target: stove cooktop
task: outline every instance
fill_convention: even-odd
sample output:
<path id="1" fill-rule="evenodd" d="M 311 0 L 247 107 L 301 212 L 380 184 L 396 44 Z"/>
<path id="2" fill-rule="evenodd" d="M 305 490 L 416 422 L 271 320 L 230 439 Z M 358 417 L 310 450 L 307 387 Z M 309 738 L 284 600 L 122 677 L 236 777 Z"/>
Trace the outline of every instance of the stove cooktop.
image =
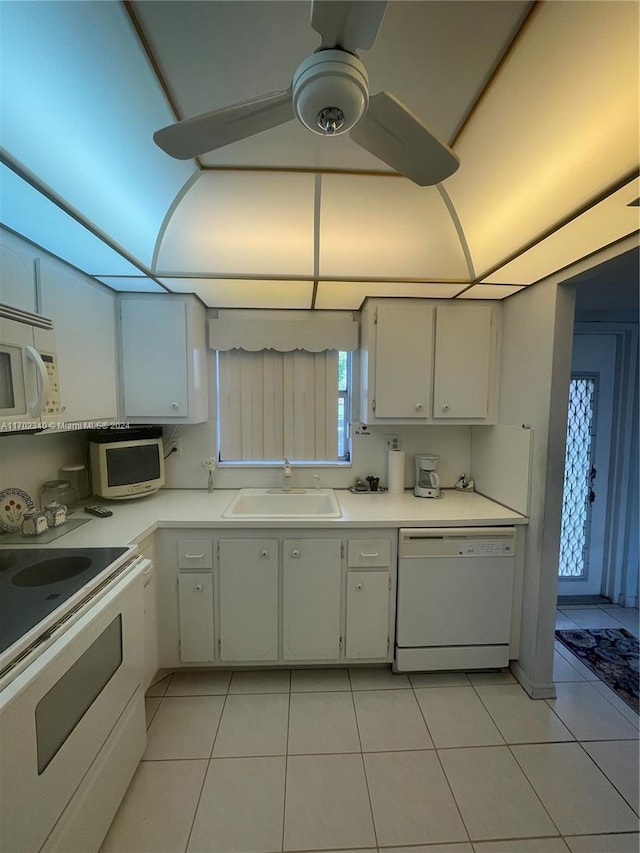
<path id="1" fill-rule="evenodd" d="M 127 547 L 112 548 L 56 548 L 0 549 L 0 653 L 3 652 L 54 611 L 63 605 L 66 601 L 127 551 Z"/>

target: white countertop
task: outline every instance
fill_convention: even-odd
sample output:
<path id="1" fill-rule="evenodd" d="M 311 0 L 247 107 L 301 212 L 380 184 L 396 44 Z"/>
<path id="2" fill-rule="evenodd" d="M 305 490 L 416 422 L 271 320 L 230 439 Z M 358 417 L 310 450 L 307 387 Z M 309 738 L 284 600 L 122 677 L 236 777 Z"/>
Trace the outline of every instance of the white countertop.
<path id="1" fill-rule="evenodd" d="M 382 493 L 353 494 L 347 490 L 335 490 L 343 516 L 337 519 L 224 519 L 222 515 L 238 490 L 217 490 L 212 493 L 202 490 L 172 490 L 164 489 L 153 495 L 131 501 L 103 502 L 113 513 L 112 517 L 101 519 L 92 517 L 90 522 L 70 531 L 47 545 L 40 545 L 36 536 L 25 543 L 30 547 L 96 547 L 122 545 L 141 541 L 159 527 L 238 529 L 287 529 L 415 527 L 482 526 L 529 523 L 527 518 L 479 494 L 445 490 L 442 499 L 416 498 L 410 490 L 401 495 Z M 81 509 L 73 517 L 88 517 Z"/>

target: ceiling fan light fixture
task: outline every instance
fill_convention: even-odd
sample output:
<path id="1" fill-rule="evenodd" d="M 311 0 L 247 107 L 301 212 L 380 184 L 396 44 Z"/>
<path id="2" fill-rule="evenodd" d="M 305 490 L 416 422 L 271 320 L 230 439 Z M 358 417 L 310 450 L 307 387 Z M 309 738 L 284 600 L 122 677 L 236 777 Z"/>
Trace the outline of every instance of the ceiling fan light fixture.
<path id="1" fill-rule="evenodd" d="M 310 130 L 319 135 L 340 135 L 352 129 L 364 114 L 368 105 L 368 78 L 365 67 L 357 57 L 344 51 L 332 49 L 317 52 L 303 61 L 294 75 L 292 87 L 292 97 L 294 114 Z"/>

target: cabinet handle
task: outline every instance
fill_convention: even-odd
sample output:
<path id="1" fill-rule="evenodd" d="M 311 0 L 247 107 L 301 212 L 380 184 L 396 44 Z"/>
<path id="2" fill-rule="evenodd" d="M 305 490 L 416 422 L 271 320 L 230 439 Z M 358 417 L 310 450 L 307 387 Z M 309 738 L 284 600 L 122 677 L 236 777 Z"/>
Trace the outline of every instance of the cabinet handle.
<path id="1" fill-rule="evenodd" d="M 187 553 L 183 555 L 185 559 L 201 559 L 205 557 L 204 553 L 196 554 L 191 554 Z"/>
<path id="2" fill-rule="evenodd" d="M 177 402 L 171 402 L 171 408 L 176 409 L 180 408 L 179 407 L 179 403 Z"/>
<path id="3" fill-rule="evenodd" d="M 421 403 L 417 403 L 415 407 L 417 411 L 418 410 L 421 410 L 423 408 L 423 404 Z"/>
<path id="4" fill-rule="evenodd" d="M 297 558 L 301 555 L 300 554 L 299 550 L 295 549 L 291 551 L 291 557 L 296 558 Z"/>
<path id="5" fill-rule="evenodd" d="M 195 590 L 198 592 L 201 592 L 203 587 L 202 588 L 202 584 L 198 584 L 195 586 Z"/>
<path id="6" fill-rule="evenodd" d="M 269 556 L 269 552 L 266 550 L 262 550 L 260 555 L 262 558 L 266 558 Z"/>
<path id="7" fill-rule="evenodd" d="M 449 404 L 446 404 L 446 403 L 442 405 L 442 409 L 443 411 L 447 411 L 449 408 Z"/>
<path id="8" fill-rule="evenodd" d="M 367 553 L 361 552 L 360 555 L 361 558 L 376 558 L 379 556 L 378 552 L 372 553 Z"/>
<path id="9" fill-rule="evenodd" d="M 363 584 L 362 582 L 358 582 L 355 586 L 355 588 L 358 592 L 359 591 L 363 589 Z"/>

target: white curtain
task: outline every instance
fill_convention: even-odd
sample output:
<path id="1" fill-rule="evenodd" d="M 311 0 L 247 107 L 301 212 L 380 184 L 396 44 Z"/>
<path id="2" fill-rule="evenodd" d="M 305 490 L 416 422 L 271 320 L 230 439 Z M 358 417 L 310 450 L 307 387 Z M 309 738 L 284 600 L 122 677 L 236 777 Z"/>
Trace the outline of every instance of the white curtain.
<path id="1" fill-rule="evenodd" d="M 292 460 L 337 460 L 338 402 L 338 354 L 337 350 L 278 352 L 270 349 L 255 352 L 233 349 L 217 353 L 220 438 L 220 461 L 253 460 L 279 460 L 286 457 Z"/>

